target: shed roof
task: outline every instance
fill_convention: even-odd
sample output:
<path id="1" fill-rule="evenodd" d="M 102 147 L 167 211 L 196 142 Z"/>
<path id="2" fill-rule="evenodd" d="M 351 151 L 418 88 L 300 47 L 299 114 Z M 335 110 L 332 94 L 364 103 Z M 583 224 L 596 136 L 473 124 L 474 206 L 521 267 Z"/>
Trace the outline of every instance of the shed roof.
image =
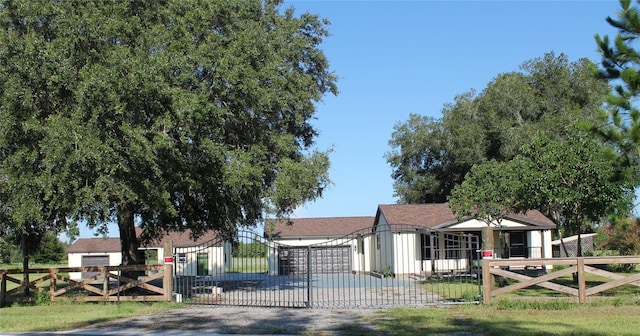
<path id="1" fill-rule="evenodd" d="M 265 230 L 265 237 L 276 238 L 339 238 L 374 226 L 374 216 L 362 216 L 360 217 L 335 217 L 313 218 L 295 218 L 288 221 L 284 220 L 268 220 Z"/>
<path id="2" fill-rule="evenodd" d="M 194 240 L 190 236 L 190 231 L 183 232 L 171 232 L 167 234 L 162 238 L 143 245 L 142 247 L 149 248 L 163 247 L 165 241 L 172 241 L 174 247 L 185 247 L 198 245 L 210 242 L 215 246 L 221 246 L 224 242 L 215 231 L 208 231 L 200 237 Z M 67 252 L 72 253 L 99 252 L 103 253 L 112 252 L 121 252 L 120 238 L 80 238 L 68 247 Z M 139 236 L 142 231 L 138 229 L 136 231 Z"/>
<path id="3" fill-rule="evenodd" d="M 89 252 L 100 253 L 119 252 L 121 251 L 119 238 L 79 238 L 67 248 L 67 253 L 80 253 Z"/>

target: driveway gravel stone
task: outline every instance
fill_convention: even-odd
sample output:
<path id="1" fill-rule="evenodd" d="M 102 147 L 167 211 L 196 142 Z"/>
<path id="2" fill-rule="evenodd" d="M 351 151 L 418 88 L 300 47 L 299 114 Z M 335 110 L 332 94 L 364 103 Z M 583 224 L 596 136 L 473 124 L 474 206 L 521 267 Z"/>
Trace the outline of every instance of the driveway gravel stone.
<path id="1" fill-rule="evenodd" d="M 197 333 L 239 334 L 252 335 L 277 334 L 294 335 L 340 335 L 349 330 L 356 329 L 373 333 L 377 330 L 372 322 L 379 310 L 369 309 L 326 309 L 256 308 L 209 306 L 189 306 L 185 308 L 167 311 L 160 314 L 149 315 L 105 323 L 95 327 L 101 330 L 138 329 L 151 331 L 174 330 L 190 331 Z"/>

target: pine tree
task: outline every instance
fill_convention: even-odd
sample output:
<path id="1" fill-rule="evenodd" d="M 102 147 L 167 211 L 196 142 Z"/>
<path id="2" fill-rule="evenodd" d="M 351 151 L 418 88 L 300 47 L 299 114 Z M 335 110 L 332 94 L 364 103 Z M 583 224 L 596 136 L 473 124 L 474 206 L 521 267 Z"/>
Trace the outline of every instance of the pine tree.
<path id="1" fill-rule="evenodd" d="M 602 55 L 601 68 L 595 71 L 598 77 L 607 79 L 613 84 L 613 91 L 608 95 L 607 100 L 609 106 L 608 113 L 602 116 L 610 121 L 610 127 L 593 128 L 620 147 L 624 152 L 632 165 L 638 164 L 640 157 L 640 111 L 636 103 L 640 94 L 640 55 L 634 46 L 640 36 L 640 14 L 637 7 L 631 5 L 631 0 L 620 0 L 621 8 L 616 18 L 607 17 L 606 21 L 619 31 L 612 42 L 608 35 L 601 36 L 596 34 L 595 38 L 599 51 Z"/>

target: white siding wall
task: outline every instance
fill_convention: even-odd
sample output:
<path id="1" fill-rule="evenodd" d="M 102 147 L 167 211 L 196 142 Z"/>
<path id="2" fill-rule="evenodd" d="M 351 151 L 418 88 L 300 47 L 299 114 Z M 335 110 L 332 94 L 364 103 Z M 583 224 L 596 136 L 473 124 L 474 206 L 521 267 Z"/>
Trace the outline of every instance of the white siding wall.
<path id="1" fill-rule="evenodd" d="M 354 254 L 355 258 L 353 260 L 353 271 L 362 273 L 366 273 L 371 271 L 371 265 L 373 257 L 373 252 L 372 248 L 374 240 L 374 235 L 367 235 L 365 236 L 359 237 L 356 241 L 358 247 L 356 253 Z"/>
<path id="2" fill-rule="evenodd" d="M 543 248 L 543 231 L 528 231 L 527 236 L 528 246 L 531 247 L 530 252 L 529 258 L 543 258 L 544 253 Z"/>
<path id="3" fill-rule="evenodd" d="M 94 253 L 89 252 L 85 253 L 68 253 L 68 267 L 82 267 L 82 256 L 109 256 L 109 266 L 117 266 L 121 264 L 122 256 L 121 252 L 114 252 L 106 253 L 102 252 Z M 81 272 L 69 272 L 70 279 L 75 280 L 81 280 Z"/>
<path id="4" fill-rule="evenodd" d="M 175 263 L 176 273 L 185 276 L 196 276 L 198 273 L 198 254 L 207 254 L 207 270 L 206 274 L 210 275 L 223 273 L 231 268 L 230 246 L 225 243 L 225 247 L 210 247 L 196 253 L 188 251 L 182 257 L 179 252 L 175 257 Z"/>
<path id="5" fill-rule="evenodd" d="M 395 254 L 394 261 L 395 266 L 394 271 L 395 274 L 419 274 L 422 270 L 421 268 L 420 235 L 413 233 L 404 233 L 400 234 L 394 234 L 394 243 L 397 248 L 393 251 L 388 252 Z"/>

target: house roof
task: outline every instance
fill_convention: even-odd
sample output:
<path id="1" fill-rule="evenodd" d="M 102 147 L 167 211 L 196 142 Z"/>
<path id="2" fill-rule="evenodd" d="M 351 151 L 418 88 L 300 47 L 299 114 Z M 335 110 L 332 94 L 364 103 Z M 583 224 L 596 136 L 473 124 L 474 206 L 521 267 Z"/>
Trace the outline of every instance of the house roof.
<path id="1" fill-rule="evenodd" d="M 174 247 L 185 247 L 198 245 L 211 242 L 216 246 L 221 246 L 223 241 L 215 231 L 208 231 L 197 239 L 193 240 L 190 236 L 190 231 L 183 232 L 171 232 L 167 234 L 162 238 L 143 245 L 142 247 L 151 248 L 164 246 L 165 241 L 172 241 Z M 121 251 L 120 238 L 80 238 L 68 247 L 67 252 L 72 253 L 97 252 L 104 253 Z M 142 231 L 136 228 L 136 232 L 139 236 Z"/>
<path id="2" fill-rule="evenodd" d="M 408 225 L 429 228 L 442 228 L 459 222 L 457 217 L 453 212 L 447 203 L 433 203 L 431 204 L 399 204 L 379 205 L 376 217 L 376 223 L 378 223 L 380 215 L 383 215 L 389 224 L 394 225 Z M 539 228 L 554 229 L 557 225 L 537 210 L 530 210 L 523 214 L 514 214 L 506 216 L 508 219 Z"/>
<path id="3" fill-rule="evenodd" d="M 274 238 L 308 238 L 312 237 L 323 238 L 336 238 L 345 236 L 372 227 L 374 223 L 374 217 L 370 216 L 364 216 L 360 217 L 336 217 L 314 218 L 302 218 L 290 219 L 289 221 L 283 220 L 268 220 L 265 230 L 265 237 Z"/>

